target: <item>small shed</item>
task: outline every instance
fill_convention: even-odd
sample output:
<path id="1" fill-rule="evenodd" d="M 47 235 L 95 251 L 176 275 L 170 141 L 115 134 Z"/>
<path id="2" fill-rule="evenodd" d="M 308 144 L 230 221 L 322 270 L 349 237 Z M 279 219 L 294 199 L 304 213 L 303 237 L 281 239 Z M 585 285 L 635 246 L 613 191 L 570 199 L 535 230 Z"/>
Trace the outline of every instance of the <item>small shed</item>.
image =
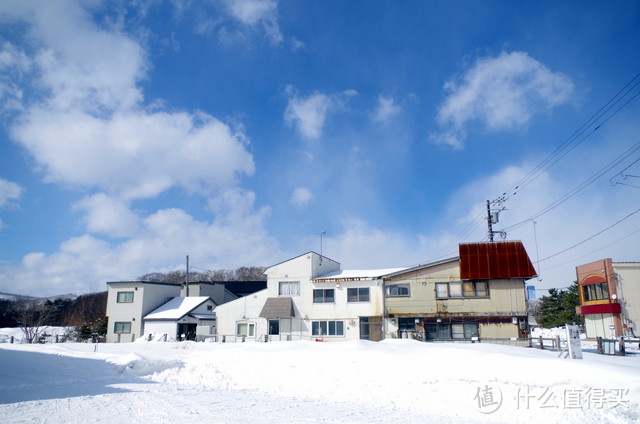
<path id="1" fill-rule="evenodd" d="M 162 339 L 167 341 L 178 340 L 195 340 L 197 336 L 212 335 L 216 333 L 216 317 L 213 311 L 216 305 L 210 297 L 204 296 L 192 297 L 175 297 L 147 315 L 143 317 L 145 338 L 149 340 L 158 340 Z"/>

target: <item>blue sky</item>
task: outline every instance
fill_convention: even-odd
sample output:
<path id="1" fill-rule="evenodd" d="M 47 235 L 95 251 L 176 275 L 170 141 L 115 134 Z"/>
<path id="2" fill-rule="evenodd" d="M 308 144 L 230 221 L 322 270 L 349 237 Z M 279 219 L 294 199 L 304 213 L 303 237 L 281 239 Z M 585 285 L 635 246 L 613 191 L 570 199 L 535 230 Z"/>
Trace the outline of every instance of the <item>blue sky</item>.
<path id="1" fill-rule="evenodd" d="M 640 71 L 640 7 L 637 2 L 505 2 L 279 1 L 274 0 L 87 2 L 65 1 L 4 1 L 0 11 L 0 291 L 36 295 L 103 291 L 106 281 L 135 278 L 144 273 L 182 268 L 187 254 L 196 269 L 229 269 L 241 266 L 267 266 L 319 247 L 321 231 L 323 253 L 349 269 L 409 266 L 457 255 L 457 243 L 487 240 L 486 201 L 506 197 L 496 230 L 506 230 L 508 240 L 522 240 L 541 275 L 538 288 L 567 287 L 575 278 L 575 266 L 608 256 L 617 261 L 640 261 L 640 167 L 640 101 L 637 75 Z"/>

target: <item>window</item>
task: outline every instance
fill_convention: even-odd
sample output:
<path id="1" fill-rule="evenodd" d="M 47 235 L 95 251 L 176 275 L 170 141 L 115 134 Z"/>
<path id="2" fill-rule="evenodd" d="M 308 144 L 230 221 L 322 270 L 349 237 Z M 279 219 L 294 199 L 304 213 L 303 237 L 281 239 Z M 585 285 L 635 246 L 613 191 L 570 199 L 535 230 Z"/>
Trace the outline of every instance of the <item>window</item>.
<path id="1" fill-rule="evenodd" d="M 237 336 L 240 336 L 255 337 L 255 323 L 237 323 L 237 330 L 236 332 Z"/>
<path id="2" fill-rule="evenodd" d="M 399 318 L 398 321 L 398 327 L 400 331 L 414 331 L 415 329 L 415 319 L 413 318 Z"/>
<path id="3" fill-rule="evenodd" d="M 370 300 L 369 289 L 368 287 L 366 288 L 348 288 L 347 291 L 348 302 L 367 302 Z"/>
<path id="4" fill-rule="evenodd" d="M 609 299 L 608 287 L 606 282 L 601 283 L 593 284 L 583 286 L 584 301 L 588 301 L 597 300 Z"/>
<path id="5" fill-rule="evenodd" d="M 467 281 L 463 282 L 436 283 L 436 298 L 442 299 L 445 298 L 458 298 L 463 297 L 467 298 L 472 297 L 488 297 L 488 283 L 485 281 Z"/>
<path id="6" fill-rule="evenodd" d="M 279 282 L 279 296 L 299 296 L 300 292 L 300 285 L 299 281 L 289 281 L 287 282 Z"/>
<path id="7" fill-rule="evenodd" d="M 312 321 L 312 336 L 344 336 L 344 321 Z"/>
<path id="8" fill-rule="evenodd" d="M 129 291 L 127 292 L 117 292 L 117 303 L 132 303 L 133 301 L 134 292 L 133 291 Z"/>
<path id="9" fill-rule="evenodd" d="M 313 303 L 334 303 L 334 289 L 313 289 Z"/>
<path id="10" fill-rule="evenodd" d="M 410 288 L 409 284 L 394 284 L 390 285 L 386 285 L 386 295 L 389 296 L 410 296 Z"/>
<path id="11" fill-rule="evenodd" d="M 114 333 L 131 333 L 131 322 L 115 322 L 114 325 Z"/>
<path id="12" fill-rule="evenodd" d="M 478 323 L 454 323 L 450 324 L 436 323 L 438 324 L 432 323 L 425 326 L 427 340 L 469 340 L 473 337 L 478 337 Z"/>
<path id="13" fill-rule="evenodd" d="M 207 305 L 207 311 L 212 311 L 213 309 L 213 305 Z"/>

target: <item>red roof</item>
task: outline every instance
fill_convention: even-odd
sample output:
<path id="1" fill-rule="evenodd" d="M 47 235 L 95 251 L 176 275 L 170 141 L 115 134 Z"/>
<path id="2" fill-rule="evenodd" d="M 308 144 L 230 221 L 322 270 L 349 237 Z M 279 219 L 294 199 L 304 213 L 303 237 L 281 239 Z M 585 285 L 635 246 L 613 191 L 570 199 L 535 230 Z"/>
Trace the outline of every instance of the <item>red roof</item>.
<path id="1" fill-rule="evenodd" d="M 518 241 L 510 241 L 508 242 L 472 243 L 459 244 L 460 268 L 460 277 L 465 280 L 480 279 L 532 278 L 538 276 L 522 243 Z"/>

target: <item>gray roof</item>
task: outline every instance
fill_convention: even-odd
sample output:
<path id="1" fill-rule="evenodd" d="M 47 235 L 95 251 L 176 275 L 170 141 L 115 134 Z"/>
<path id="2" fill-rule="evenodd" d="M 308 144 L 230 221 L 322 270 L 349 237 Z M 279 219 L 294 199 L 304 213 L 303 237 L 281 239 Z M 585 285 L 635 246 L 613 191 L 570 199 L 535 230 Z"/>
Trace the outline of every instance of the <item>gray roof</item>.
<path id="1" fill-rule="evenodd" d="M 288 297 L 280 297 L 278 298 L 268 298 L 265 303 L 259 316 L 265 318 L 281 318 L 294 317 L 295 315 L 293 308 L 292 298 Z"/>

